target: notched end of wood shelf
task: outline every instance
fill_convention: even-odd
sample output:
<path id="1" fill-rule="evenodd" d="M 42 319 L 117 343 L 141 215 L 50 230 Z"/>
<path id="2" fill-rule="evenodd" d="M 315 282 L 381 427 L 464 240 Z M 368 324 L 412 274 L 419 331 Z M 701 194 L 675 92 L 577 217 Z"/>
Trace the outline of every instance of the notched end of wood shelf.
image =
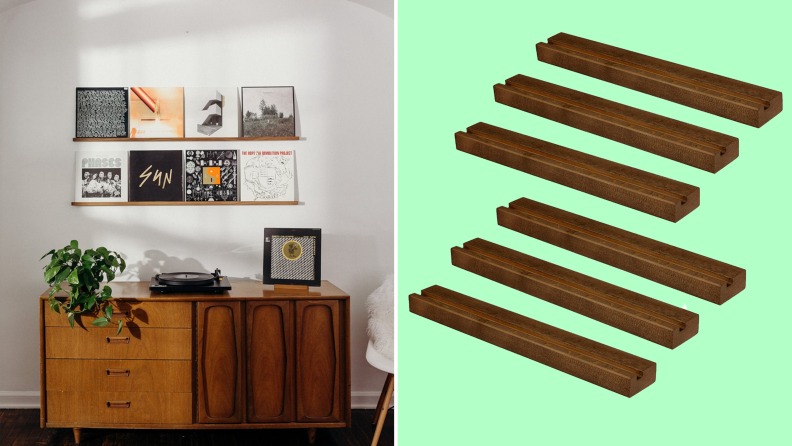
<path id="1" fill-rule="evenodd" d="M 717 304 L 723 303 L 744 289 L 746 270 L 702 255 L 698 254 L 539 202 L 525 198 L 521 198 L 510 203 L 508 207 L 497 207 L 497 220 L 499 225 L 667 286 Z"/>
<path id="2" fill-rule="evenodd" d="M 467 128 L 467 132 L 456 132 L 455 137 L 457 150 L 542 178 L 675 223 L 700 205 L 699 187 L 680 182 L 585 153 L 485 123 L 480 122 Z"/>
<path id="3" fill-rule="evenodd" d="M 565 33 L 559 33 L 536 45 L 537 59 L 542 62 L 638 91 L 751 126 L 760 127 L 782 111 L 782 92 L 700 70 Z"/>
<path id="4" fill-rule="evenodd" d="M 656 381 L 656 363 L 583 337 L 439 286 L 432 286 L 417 294 L 409 294 L 409 308 L 412 313 L 571 375 L 625 396 L 632 397 Z"/>
<path id="5" fill-rule="evenodd" d="M 673 349 L 697 334 L 699 316 L 695 313 L 640 294 L 485 240 L 478 238 L 467 242 L 461 247 L 451 248 L 452 265 L 569 310 L 668 348 Z"/>

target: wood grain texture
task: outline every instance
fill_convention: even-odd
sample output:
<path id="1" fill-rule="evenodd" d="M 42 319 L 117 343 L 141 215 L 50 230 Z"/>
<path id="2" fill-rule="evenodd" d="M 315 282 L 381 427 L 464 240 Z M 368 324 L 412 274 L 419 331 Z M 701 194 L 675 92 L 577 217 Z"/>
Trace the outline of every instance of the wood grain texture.
<path id="1" fill-rule="evenodd" d="M 467 128 L 467 132 L 456 132 L 456 149 L 512 168 L 670 221 L 676 222 L 699 206 L 700 198 L 699 188 L 631 167 L 484 123 L 479 123 Z"/>
<path id="2" fill-rule="evenodd" d="M 83 359 L 156 359 L 191 360 L 192 329 L 173 329 L 125 327 L 119 336 L 112 330 L 90 330 L 81 328 L 59 327 L 45 327 L 46 358 Z"/>
<path id="3" fill-rule="evenodd" d="M 192 362 L 185 360 L 115 360 L 97 359 L 93 360 L 73 359 L 47 359 L 46 364 L 48 371 L 45 390 L 54 391 L 74 391 L 89 392 L 101 389 L 109 389 L 120 392 L 165 392 L 192 393 Z"/>
<path id="4" fill-rule="evenodd" d="M 115 301 L 111 303 L 112 309 L 112 322 L 123 321 L 123 327 L 150 328 L 192 328 L 192 321 L 191 304 L 187 302 L 167 302 L 153 303 L 147 302 L 141 303 Z M 108 330 L 116 330 L 117 326 L 111 324 L 106 327 L 98 327 L 90 324 L 98 317 L 95 313 L 84 313 L 75 316 L 75 326 L 87 329 Z M 45 310 L 45 324 L 49 327 L 69 327 L 68 319 L 63 314 Z"/>
<path id="5" fill-rule="evenodd" d="M 205 301 L 212 302 L 235 301 L 280 300 L 348 300 L 350 295 L 324 279 L 319 287 L 309 287 L 307 293 L 298 293 L 276 290 L 273 285 L 265 285 L 258 281 L 231 281 L 232 290 L 224 293 L 182 293 L 164 294 L 148 290 L 150 281 L 142 281 L 126 282 L 114 281 L 110 284 L 113 297 L 110 302 L 124 301 L 129 302 L 196 302 Z M 67 292 L 62 291 L 55 294 L 57 299 L 66 299 L 68 296 Z M 46 300 L 50 289 L 40 295 L 41 300 Z M 68 284 L 64 281 L 61 286 L 68 290 Z M 102 286 L 108 284 L 102 282 Z M 65 315 L 59 315 L 65 319 Z"/>
<path id="6" fill-rule="evenodd" d="M 239 423 L 243 421 L 243 407 L 244 397 L 243 390 L 244 372 L 242 360 L 243 352 L 243 323 L 241 302 L 199 302 L 197 306 L 198 385 L 198 423 Z"/>
<path id="7" fill-rule="evenodd" d="M 214 201 L 210 202 L 192 201 L 161 201 L 157 202 L 145 201 L 138 201 L 136 202 L 72 202 L 71 206 L 215 206 L 264 205 L 298 205 L 299 201 Z"/>
<path id="8" fill-rule="evenodd" d="M 92 423 L 129 424 L 142 423 L 165 424 L 183 424 L 190 423 L 192 419 L 192 393 L 136 392 L 87 392 L 65 391 L 47 391 L 48 407 L 48 422 L 65 424 L 74 423 Z M 108 403 L 115 403 L 129 402 L 128 408 L 120 407 L 111 407 Z"/>
<path id="9" fill-rule="evenodd" d="M 696 69 L 564 33 L 560 33 L 548 39 L 547 43 L 540 42 L 536 44 L 537 57 L 541 61 L 703 111 L 759 128 L 782 111 L 782 93 L 777 91 Z"/>
<path id="10" fill-rule="evenodd" d="M 247 302 L 246 318 L 247 342 L 247 421 L 263 423 L 270 422 L 287 422 L 295 420 L 293 399 L 294 393 L 294 337 L 293 312 L 289 301 Z"/>
<path id="11" fill-rule="evenodd" d="M 76 142 L 206 142 L 229 141 L 296 141 L 300 139 L 299 135 L 292 137 L 199 137 L 167 138 L 72 138 Z"/>
<path id="12" fill-rule="evenodd" d="M 567 125 L 673 160 L 713 173 L 718 171 L 738 157 L 739 143 L 737 138 L 689 124 L 540 80 L 517 74 L 504 84 L 494 85 L 495 101 Z"/>
<path id="13" fill-rule="evenodd" d="M 629 272 L 717 304 L 722 304 L 744 289 L 746 285 L 746 270 L 575 214 L 525 198 L 521 198 L 497 210 L 498 223 L 502 226 Z"/>
<path id="14" fill-rule="evenodd" d="M 433 286 L 422 291 L 421 295 L 412 294 L 408 297 L 411 312 L 466 334 L 523 356 L 630 398 L 656 381 L 656 363 L 591 340 L 439 286 Z"/>
<path id="15" fill-rule="evenodd" d="M 576 272 L 482 239 L 474 239 L 464 244 L 464 248 L 456 247 L 451 249 L 452 264 L 456 266 L 619 329 L 672 349 L 682 344 L 698 332 L 699 318 L 697 314 Z"/>
<path id="16" fill-rule="evenodd" d="M 335 301 L 297 301 L 296 306 L 296 353 L 297 421 L 316 422 L 342 421 L 341 403 L 341 372 L 342 360 L 340 342 L 340 324 L 339 303 Z"/>

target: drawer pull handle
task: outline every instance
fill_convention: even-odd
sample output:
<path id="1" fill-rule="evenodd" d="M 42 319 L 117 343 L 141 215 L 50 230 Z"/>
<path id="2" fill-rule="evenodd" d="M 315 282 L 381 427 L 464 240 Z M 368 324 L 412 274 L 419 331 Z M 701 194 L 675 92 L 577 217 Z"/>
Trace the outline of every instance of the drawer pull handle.
<path id="1" fill-rule="evenodd" d="M 130 406 L 130 402 L 128 401 L 107 401 L 107 407 L 110 408 L 120 409 L 125 408 L 129 408 Z"/>
<path id="2" fill-rule="evenodd" d="M 117 309 L 113 309 L 111 314 L 111 318 L 129 318 L 130 316 L 130 311 L 118 311 Z"/>
<path id="3" fill-rule="evenodd" d="M 129 369 L 108 369 L 106 370 L 107 376 L 114 377 L 127 377 L 131 374 Z"/>
<path id="4" fill-rule="evenodd" d="M 131 338 L 127 337 L 108 337 L 110 336 L 106 337 L 107 343 L 116 344 L 129 344 Z"/>

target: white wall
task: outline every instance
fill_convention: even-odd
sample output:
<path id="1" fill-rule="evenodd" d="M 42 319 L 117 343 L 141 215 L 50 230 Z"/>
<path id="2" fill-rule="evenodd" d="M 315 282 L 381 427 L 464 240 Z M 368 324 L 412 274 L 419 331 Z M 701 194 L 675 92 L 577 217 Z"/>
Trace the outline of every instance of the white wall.
<path id="1" fill-rule="evenodd" d="M 121 280 L 148 280 L 155 271 L 222 269 L 226 275 L 241 278 L 261 277 L 263 227 L 321 227 L 323 231 L 323 275 L 352 296 L 352 332 L 353 404 L 375 404 L 385 376 L 365 362 L 366 332 L 365 298 L 393 268 L 393 19 L 368 7 L 342 0 L 263 1 L 147 0 L 37 0 L 0 13 L 0 268 L 3 284 L 0 288 L 0 405 L 37 405 L 36 392 L 39 388 L 39 335 L 36 297 L 46 289 L 39 260 L 42 254 L 76 239 L 84 246 L 104 246 L 123 253 L 131 270 Z M 299 206 L 135 207 L 71 207 L 75 150 L 188 149 L 196 143 L 73 143 L 75 87 L 82 86 L 135 86 L 218 86 L 295 85 L 299 142 L 223 143 L 198 143 L 201 148 L 296 149 Z"/>

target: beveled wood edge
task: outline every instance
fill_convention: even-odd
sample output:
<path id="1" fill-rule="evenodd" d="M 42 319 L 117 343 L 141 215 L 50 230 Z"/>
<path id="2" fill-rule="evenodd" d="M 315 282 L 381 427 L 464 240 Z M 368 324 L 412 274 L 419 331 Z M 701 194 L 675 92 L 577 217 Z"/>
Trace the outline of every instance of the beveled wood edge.
<path id="1" fill-rule="evenodd" d="M 270 205 L 299 205 L 299 201 L 214 201 L 210 202 L 202 201 L 141 201 L 139 202 L 71 202 L 71 206 L 219 206 L 231 206 Z"/>
<path id="2" fill-rule="evenodd" d="M 46 424 L 46 416 L 47 412 L 46 399 L 46 360 L 47 362 L 45 335 L 45 311 L 47 311 L 46 299 L 39 300 L 40 332 L 40 427 L 44 428 Z"/>
<path id="3" fill-rule="evenodd" d="M 421 291 L 421 294 L 413 293 L 409 295 L 410 305 L 410 312 L 436 323 L 519 355 L 577 378 L 630 398 L 655 382 L 657 363 L 576 334 L 488 303 L 472 297 L 440 286 L 434 285 Z M 429 316 L 414 310 L 413 302 L 421 302 L 438 310 L 473 321 L 481 327 L 495 328 L 503 333 L 507 333 L 520 343 L 532 344 L 538 348 L 552 351 L 592 368 L 598 369 L 597 379 L 609 374 L 627 380 L 631 383 L 628 389 L 615 390 L 591 379 L 587 379 L 567 370 L 553 361 L 545 362 L 523 353 L 518 353 L 511 349 L 499 344 L 497 340 L 468 333 L 462 329 L 440 322 Z M 487 309 L 479 310 L 464 303 L 456 302 L 450 299 L 462 299 Z M 493 310 L 504 312 L 505 318 L 490 314 Z M 578 357 L 584 356 L 601 363 L 596 365 Z M 562 352 L 548 346 L 553 345 L 568 351 Z M 576 345 L 566 339 L 574 339 L 582 344 Z M 449 298 L 439 294 L 448 294 L 456 297 Z M 633 385 L 640 382 L 637 387 Z"/>
<path id="4" fill-rule="evenodd" d="M 116 301 L 140 303 L 147 302 L 185 302 L 238 300 L 242 301 L 255 300 L 350 300 L 350 295 L 328 280 L 321 280 L 322 286 L 329 286 L 328 294 L 322 295 L 321 287 L 309 287 L 308 295 L 302 295 L 292 292 L 277 293 L 272 289 L 261 289 L 268 295 L 244 296 L 231 296 L 229 292 L 200 294 L 182 293 L 156 293 L 151 291 L 144 285 L 148 296 L 134 297 L 113 297 L 108 301 Z M 114 283 L 134 283 L 147 284 L 151 281 L 118 281 Z M 64 299 L 69 297 L 62 291 L 55 294 L 55 298 Z M 47 300 L 50 287 L 39 296 L 41 300 Z M 233 283 L 251 283 L 262 284 L 258 281 L 229 281 Z M 61 286 L 66 288 L 70 285 L 66 282 L 62 282 Z M 102 286 L 109 283 L 101 282 Z M 329 294 L 335 292 L 334 288 L 338 294 Z M 268 287 L 272 285 L 261 285 Z"/>
<path id="5" fill-rule="evenodd" d="M 714 267 L 722 267 L 733 269 L 734 276 L 746 273 L 745 269 L 714 259 L 647 237 L 558 208 L 522 197 L 509 203 L 508 207 L 501 206 L 496 210 L 519 216 L 523 218 L 543 220 L 576 232 L 582 233 L 613 245 L 625 247 L 654 259 L 658 266 L 663 266 L 667 262 L 698 273 L 707 276 L 709 281 L 715 281 L 729 285 L 733 284 L 734 278 L 728 276 L 726 272 L 717 272 Z M 607 229 L 622 233 L 626 236 L 634 236 L 640 240 L 633 242 L 621 239 L 589 229 L 581 225 L 546 214 L 539 210 L 528 210 L 527 207 L 536 205 L 549 207 L 548 211 L 554 211 L 565 217 L 584 219 L 588 223 L 596 223 Z M 662 248 L 662 252 L 655 248 L 640 246 L 653 243 Z M 680 257 L 684 255 L 695 256 L 698 259 L 687 259 Z M 702 266 L 703 263 L 710 263 L 711 267 Z"/>
<path id="6" fill-rule="evenodd" d="M 519 74 L 508 79 L 502 84 L 493 85 L 495 89 L 501 89 L 535 101 L 553 101 L 561 105 L 553 104 L 553 106 L 581 110 L 586 115 L 610 122 L 614 119 L 621 122 L 620 126 L 626 128 L 638 128 L 655 137 L 684 147 L 690 150 L 705 153 L 709 155 L 718 156 L 725 154 L 729 148 L 738 138 L 661 115 L 604 98 L 523 75 Z M 681 123 L 688 127 L 685 131 L 675 130 L 647 122 L 643 117 L 630 116 L 623 112 L 618 112 L 603 110 L 600 106 L 588 105 L 579 100 L 569 99 L 557 93 L 541 90 L 524 84 L 533 81 L 547 83 L 564 90 L 589 97 L 593 100 L 605 101 L 644 114 L 650 114 L 654 118 L 663 118 L 659 121 Z M 707 132 L 714 136 L 721 135 L 735 139 L 728 144 L 722 144 L 711 142 L 702 137 L 685 132 L 698 129 Z M 515 108 L 519 108 L 507 103 L 502 104 Z M 653 134 L 663 134 L 662 138 Z"/>
<path id="7" fill-rule="evenodd" d="M 342 428 L 347 427 L 347 423 L 343 422 L 306 422 L 302 423 L 294 422 L 286 423 L 252 423 L 208 424 L 197 423 L 193 424 L 128 424 L 96 423 L 46 423 L 46 428 L 92 428 L 115 429 L 225 429 L 229 430 L 242 429 L 255 429 L 268 428 L 283 429 L 306 428 Z"/>
<path id="8" fill-rule="evenodd" d="M 345 339 L 344 354 L 346 360 L 345 369 L 345 382 L 346 390 L 343 396 L 345 406 L 344 415 L 346 419 L 346 428 L 352 428 L 351 397 L 352 384 L 351 373 L 351 352 L 350 348 L 351 344 L 350 317 L 350 302 L 347 300 L 340 303 L 344 307 L 343 312 L 345 320 L 341 325 L 343 329 L 341 333 L 342 339 Z"/>
<path id="9" fill-rule="evenodd" d="M 300 140 L 301 136 L 294 136 L 292 137 L 189 137 L 167 138 L 77 138 L 73 138 L 73 142 L 196 142 L 205 141 L 209 142 L 216 141 L 293 141 Z"/>
<path id="10" fill-rule="evenodd" d="M 559 266 L 551 263 L 482 239 L 474 239 L 459 247 L 451 248 L 452 264 L 464 270 L 556 305 L 667 348 L 674 349 L 697 334 L 699 326 L 699 315 L 689 311 L 632 291 Z M 516 278 L 526 279 L 541 286 L 551 286 L 566 294 L 567 298 L 596 305 L 598 310 L 593 312 L 576 310 L 560 304 L 559 298 L 542 293 L 529 292 L 509 281 Z M 551 271 L 522 264 L 514 260 L 504 258 L 488 250 L 486 245 L 493 245 L 527 257 L 551 268 L 560 268 L 562 273 L 572 273 L 572 277 L 563 277 Z M 509 279 L 489 277 L 479 268 L 460 265 L 458 260 L 464 260 L 459 256 L 464 256 L 475 262 L 483 262 L 510 275 Z M 663 330 L 670 338 L 648 334 L 654 330 Z M 575 275 L 584 280 L 589 278 L 594 284 L 586 284 L 579 282 Z M 619 321 L 620 317 L 628 319 L 629 323 Z M 677 313 L 664 315 L 663 308 L 669 309 L 664 313 Z M 648 308 L 648 305 L 656 305 L 656 309 Z M 632 295 L 638 299 L 631 300 Z M 486 246 L 472 246 L 477 244 Z"/>

